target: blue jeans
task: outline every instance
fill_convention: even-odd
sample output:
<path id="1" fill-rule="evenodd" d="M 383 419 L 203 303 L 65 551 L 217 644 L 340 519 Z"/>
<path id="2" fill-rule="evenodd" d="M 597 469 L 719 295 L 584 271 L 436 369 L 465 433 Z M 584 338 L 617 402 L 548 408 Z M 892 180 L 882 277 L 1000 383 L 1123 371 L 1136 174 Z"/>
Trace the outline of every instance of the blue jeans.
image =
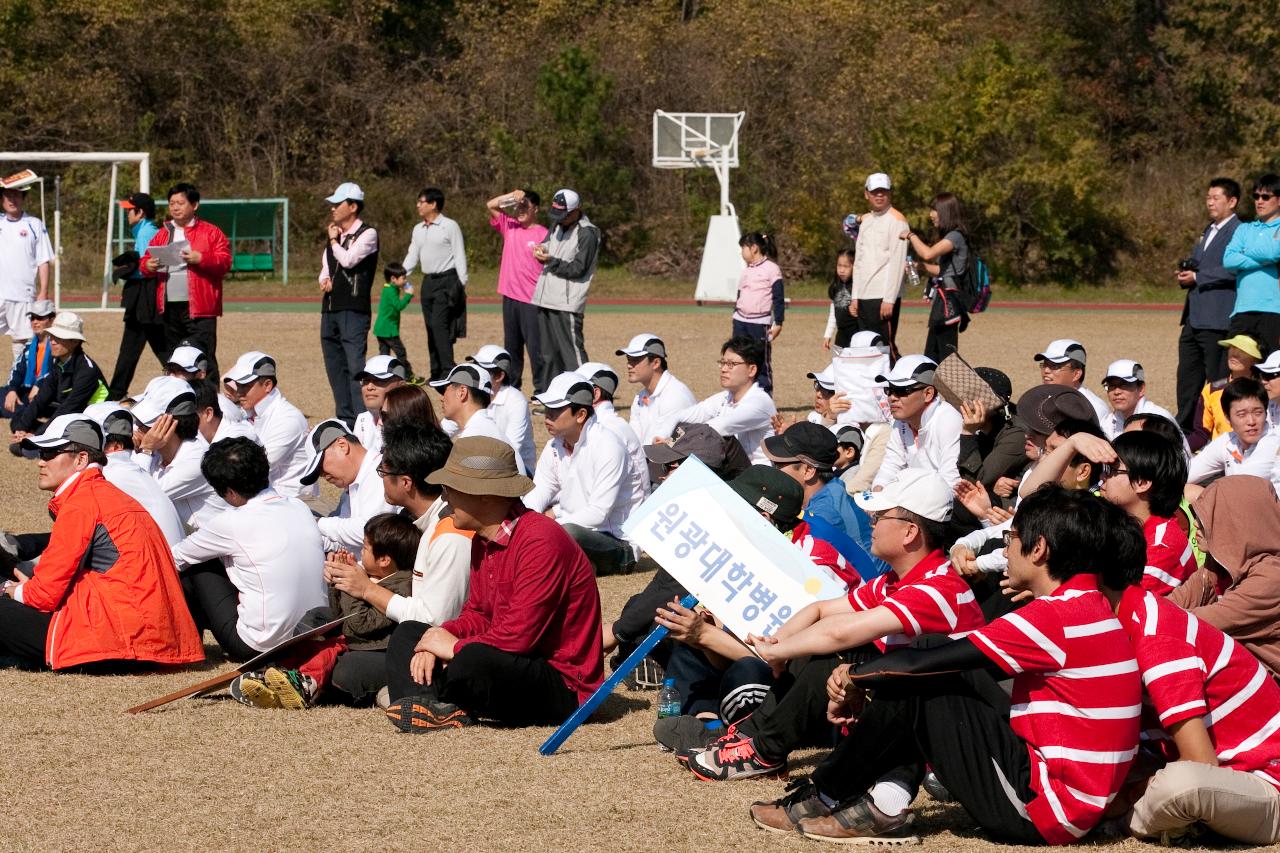
<path id="1" fill-rule="evenodd" d="M 335 401 L 335 416 L 353 427 L 356 416 L 365 411 L 359 383 L 355 377 L 364 369 L 371 314 L 347 310 L 322 313 L 320 333 L 321 347 L 327 376 Z"/>

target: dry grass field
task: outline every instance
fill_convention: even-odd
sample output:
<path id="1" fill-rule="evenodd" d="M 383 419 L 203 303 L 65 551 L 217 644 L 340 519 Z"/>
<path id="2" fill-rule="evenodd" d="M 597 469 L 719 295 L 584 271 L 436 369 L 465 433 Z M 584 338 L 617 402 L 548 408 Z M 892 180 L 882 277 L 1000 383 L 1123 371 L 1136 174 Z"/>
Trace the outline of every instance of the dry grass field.
<path id="1" fill-rule="evenodd" d="M 543 758 L 535 750 L 550 730 L 475 729 L 414 737 L 396 734 L 376 709 L 321 708 L 304 713 L 268 712 L 242 707 L 224 697 L 185 701 L 134 718 L 124 708 L 205 677 L 226 665 L 211 644 L 208 663 L 196 670 L 143 676 L 105 677 L 0 671 L 4 710 L 0 718 L 0 775 L 8 780 L 0 830 L 0 849 L 162 849 L 717 850 L 814 849 L 815 843 L 760 833 L 745 815 L 751 800 L 779 795 L 782 783 L 771 781 L 716 785 L 697 782 L 651 742 L 654 693 L 618 693 L 607 702 L 599 720 L 580 729 L 555 757 Z M 1007 309 L 979 317 L 961 344 L 971 363 L 1002 366 L 1018 391 L 1039 380 L 1031 356 L 1053 337 L 1077 337 L 1090 349 L 1090 384 L 1097 384 L 1108 360 L 1135 356 L 1146 366 L 1153 398 L 1172 408 L 1177 316 L 1171 312 L 1092 313 L 1076 309 L 1051 312 Z M 715 391 L 717 352 L 730 327 L 728 309 L 639 313 L 600 308 L 587 316 L 587 344 L 593 358 L 619 364 L 612 351 L 639 330 L 657 331 L 669 342 L 673 369 L 701 396 Z M 220 362 L 228 366 L 241 351 L 259 347 L 280 360 L 283 391 L 315 421 L 333 412 L 317 343 L 318 318 L 311 312 L 228 313 L 220 328 Z M 812 387 L 803 374 L 824 365 L 820 339 L 826 312 L 794 311 L 774 352 L 779 404 L 802 413 Z M 2 527 L 20 531 L 49 529 L 45 495 L 35 489 L 35 465 L 2 453 L 0 460 Z M 975 851 L 995 848 L 975 834 L 961 809 L 920 803 L 927 849 Z M 86 314 L 90 353 L 110 370 L 119 335 L 119 314 Z M 460 343 L 460 356 L 500 337 L 499 314 L 480 309 L 471 316 L 471 338 Z M 612 618 L 645 576 L 601 579 L 605 618 Z M 416 365 L 426 368 L 425 336 L 417 313 L 405 317 L 405 336 Z M 923 312 L 904 316 L 903 352 L 923 346 Z M 133 387 L 139 391 L 155 366 L 146 362 Z M 794 772 L 804 772 L 815 756 L 803 754 Z M 1145 846 L 1131 840 L 1108 849 L 1138 850 Z"/>

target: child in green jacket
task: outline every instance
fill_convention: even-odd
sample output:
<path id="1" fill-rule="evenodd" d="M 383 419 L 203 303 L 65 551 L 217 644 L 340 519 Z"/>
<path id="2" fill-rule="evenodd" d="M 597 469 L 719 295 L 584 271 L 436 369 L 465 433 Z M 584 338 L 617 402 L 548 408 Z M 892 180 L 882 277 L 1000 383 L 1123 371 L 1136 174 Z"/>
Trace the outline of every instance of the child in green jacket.
<path id="1" fill-rule="evenodd" d="M 406 270 L 402 264 L 393 262 L 386 265 L 384 269 L 384 284 L 381 291 L 377 317 L 372 330 L 378 342 L 379 355 L 393 354 L 403 363 L 409 376 L 414 376 L 404 345 L 400 337 L 400 315 L 412 300 L 413 286 L 408 280 Z"/>

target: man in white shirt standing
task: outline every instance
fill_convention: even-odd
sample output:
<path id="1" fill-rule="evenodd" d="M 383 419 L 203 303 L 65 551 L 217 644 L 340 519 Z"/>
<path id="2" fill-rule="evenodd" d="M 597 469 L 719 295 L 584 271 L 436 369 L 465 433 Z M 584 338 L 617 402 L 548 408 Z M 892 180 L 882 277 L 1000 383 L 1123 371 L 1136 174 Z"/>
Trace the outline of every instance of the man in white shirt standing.
<path id="1" fill-rule="evenodd" d="M 308 430 L 307 418 L 283 396 L 278 387 L 277 365 L 275 359 L 259 350 L 242 354 L 224 378 L 224 386 L 245 413 L 268 457 L 271 486 L 277 493 L 287 497 L 300 496 L 314 496 L 318 490 L 304 485 L 299 481 L 307 466 L 306 438 Z"/>
<path id="2" fill-rule="evenodd" d="M 1141 364 L 1131 359 L 1122 359 L 1110 363 L 1103 381 L 1112 410 L 1102 424 L 1104 432 L 1109 436 L 1115 436 L 1124 431 L 1125 421 L 1134 414 L 1149 413 L 1163 416 L 1176 424 L 1176 420 L 1170 412 L 1149 400 L 1145 395 L 1145 373 Z"/>
<path id="3" fill-rule="evenodd" d="M 624 348 L 616 350 L 616 354 L 626 357 L 627 366 L 626 371 L 628 381 L 642 387 L 634 397 L 629 414 L 631 427 L 642 445 L 652 444 L 657 437 L 666 438 L 655 429 L 669 417 L 697 404 L 696 398 L 686 385 L 669 372 L 667 350 L 662 339 L 651 333 L 642 333 L 633 337 Z"/>
<path id="4" fill-rule="evenodd" d="M 686 409 L 666 417 L 654 430 L 661 436 L 670 436 L 678 423 L 706 423 L 723 436 L 737 438 L 753 464 L 770 464 L 761 447 L 763 439 L 774 434 L 772 421 L 777 412 L 773 399 L 757 384 L 756 379 L 763 365 L 764 347 L 762 342 L 747 337 L 734 337 L 722 345 L 719 366 L 720 385 L 724 390 Z"/>
<path id="5" fill-rule="evenodd" d="M 188 383 L 175 377 L 163 376 L 152 380 L 129 411 L 136 424 L 134 462 L 157 481 L 172 502 L 182 521 L 188 528 L 197 526 L 196 516 L 207 511 L 211 515 L 226 508 L 201 472 L 201 461 L 210 444 L 199 432 L 194 389 Z"/>
<path id="6" fill-rule="evenodd" d="M 133 418 L 129 411 L 116 403 L 105 402 L 90 405 L 83 414 L 94 420 L 102 428 L 104 439 L 103 451 L 108 461 L 102 470 L 107 480 L 141 504 L 155 521 L 171 548 L 176 545 L 186 536 L 183 524 L 173 503 L 158 482 L 132 461 L 134 426 Z"/>
<path id="7" fill-rule="evenodd" d="M 1085 387 L 1087 355 L 1085 348 L 1080 342 L 1072 339 L 1058 339 L 1053 341 L 1041 352 L 1036 354 L 1034 359 L 1039 362 L 1043 384 L 1058 384 L 1076 389 L 1087 399 L 1094 410 L 1099 424 L 1107 431 L 1111 409 L 1103 399 Z M 1107 432 L 1107 438 L 1114 438 L 1117 433 Z"/>
<path id="8" fill-rule="evenodd" d="M 322 475 L 328 483 L 343 491 L 338 506 L 328 517 L 317 520 L 326 554 L 344 549 L 353 555 L 360 554 L 363 548 L 365 523 L 376 514 L 395 511 L 386 501 L 379 469 L 382 453 L 367 451 L 341 420 L 334 418 L 320 422 L 308 434 L 306 444 L 309 451 L 308 467 L 301 479 L 303 485 L 313 485 Z"/>
<path id="9" fill-rule="evenodd" d="M 33 335 L 27 314 L 32 302 L 48 299 L 49 275 L 53 252 L 46 227 L 41 220 L 24 212 L 28 184 L 22 187 L 6 188 L 1 192 L 4 216 L 0 220 L 0 332 L 11 337 L 14 362 Z"/>
<path id="10" fill-rule="evenodd" d="M 403 362 L 391 355 L 379 355 L 368 360 L 357 378 L 361 385 L 361 390 L 365 411 L 357 416 L 353 430 L 361 445 L 371 452 L 380 451 L 382 446 L 381 417 L 382 403 L 388 391 L 406 383 L 409 372 Z"/>
<path id="11" fill-rule="evenodd" d="M 488 370 L 495 389 L 489 406 L 489 410 L 506 440 L 516 451 L 523 471 L 532 471 L 536 464 L 536 451 L 532 429 L 529 400 L 518 390 L 510 384 L 513 357 L 509 351 L 496 345 L 486 344 L 473 356 L 469 356 L 466 360 Z"/>
<path id="12" fill-rule="evenodd" d="M 613 404 L 614 396 L 620 383 L 616 371 L 607 364 L 596 362 L 586 362 L 575 371 L 589 380 L 594 387 L 593 404 L 595 418 L 621 441 L 626 449 L 632 468 L 629 484 L 636 506 L 647 496 L 650 484 L 648 463 L 643 446 L 627 422 L 618 415 Z"/>
<path id="13" fill-rule="evenodd" d="M 907 219 L 892 206 L 892 186 L 889 176 L 883 173 L 873 173 L 866 178 L 864 195 L 871 209 L 860 217 L 852 279 L 852 298 L 857 301 L 859 329 L 877 332 L 896 353 L 896 333 L 900 314 L 902 284 L 908 243 L 900 238 Z"/>
<path id="14" fill-rule="evenodd" d="M 526 507 L 554 518 L 584 551 L 598 575 L 629 571 L 637 559 L 633 547 L 622 538 L 622 524 L 637 503 L 628 482 L 632 466 L 623 443 L 594 417 L 592 402 L 594 395 L 592 383 L 574 371 L 558 374 L 544 391 L 533 398 L 545 408 L 546 429 L 552 438 L 543 449 L 533 478 L 534 488 L 523 499 Z"/>
<path id="15" fill-rule="evenodd" d="M 883 460 L 873 482 L 873 490 L 878 491 L 895 482 L 906 468 L 935 470 L 953 488 L 961 478 L 957 466 L 963 423 L 961 413 L 940 397 L 934 384 L 937 363 L 922 355 L 908 355 L 898 360 L 888 373 L 877 376 L 876 380 L 884 385 L 894 422 Z"/>
<path id="16" fill-rule="evenodd" d="M 464 241 L 457 222 L 444 215 L 445 195 L 439 188 L 429 187 L 418 193 L 417 211 L 422 221 L 414 226 L 409 249 L 402 263 L 407 273 L 411 275 L 416 266 L 422 270 L 421 301 L 428 342 L 431 380 L 440 380 L 454 367 L 453 344 L 460 335 L 456 324 L 459 317 L 465 315 L 465 287 L 468 279 Z"/>
<path id="17" fill-rule="evenodd" d="M 322 293 L 321 346 L 327 376 L 335 401 L 336 416 L 351 426 L 363 408 L 357 375 L 364 364 L 372 313 L 371 290 L 378 271 L 379 237 L 377 230 L 360 218 L 364 205 L 364 193 L 356 183 L 342 183 L 326 200 L 331 206 L 328 240 L 322 259 L 319 286 Z"/>

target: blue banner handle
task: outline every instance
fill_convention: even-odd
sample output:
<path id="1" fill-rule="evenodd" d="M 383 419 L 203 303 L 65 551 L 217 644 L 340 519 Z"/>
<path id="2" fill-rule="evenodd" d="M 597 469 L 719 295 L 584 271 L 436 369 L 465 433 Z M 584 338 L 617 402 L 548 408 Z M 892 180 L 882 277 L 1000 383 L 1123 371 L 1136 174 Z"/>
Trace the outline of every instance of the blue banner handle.
<path id="1" fill-rule="evenodd" d="M 539 753 L 545 756 L 554 754 L 558 749 L 573 733 L 605 700 L 622 680 L 635 670 L 652 649 L 669 633 L 665 626 L 657 626 L 650 633 L 625 660 L 579 708 L 539 747 Z M 681 606 L 687 609 L 693 609 L 697 604 L 697 597 L 688 593 L 680 602 Z"/>

